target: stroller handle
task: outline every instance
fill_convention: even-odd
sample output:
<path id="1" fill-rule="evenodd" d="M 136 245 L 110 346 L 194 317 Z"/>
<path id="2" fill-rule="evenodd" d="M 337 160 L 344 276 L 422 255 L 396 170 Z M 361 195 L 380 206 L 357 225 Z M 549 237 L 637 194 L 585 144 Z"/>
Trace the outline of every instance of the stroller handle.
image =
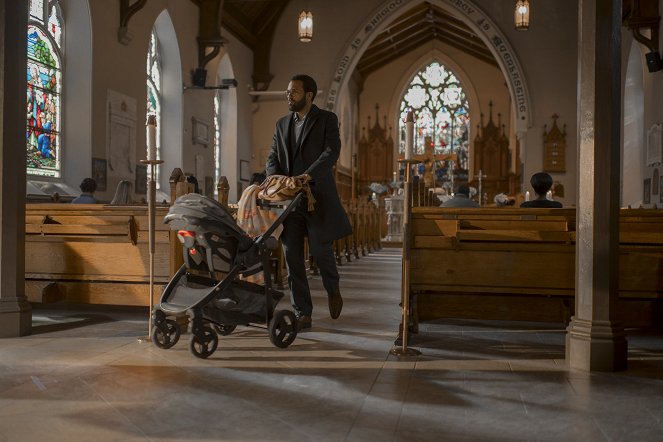
<path id="1" fill-rule="evenodd" d="M 275 222 L 261 235 L 256 239 L 255 244 L 261 244 L 267 240 L 272 234 L 283 222 L 288 215 L 298 206 L 304 195 L 304 191 L 300 191 L 290 203 L 286 206 L 284 210 L 279 216 Z"/>

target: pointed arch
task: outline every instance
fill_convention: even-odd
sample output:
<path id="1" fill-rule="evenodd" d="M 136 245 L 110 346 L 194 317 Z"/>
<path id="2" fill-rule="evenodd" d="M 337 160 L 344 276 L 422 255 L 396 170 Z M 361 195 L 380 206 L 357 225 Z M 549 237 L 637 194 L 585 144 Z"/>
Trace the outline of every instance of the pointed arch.
<path id="1" fill-rule="evenodd" d="M 517 118 L 515 130 L 520 133 L 526 132 L 530 123 L 530 99 L 526 80 L 515 52 L 506 38 L 501 31 L 486 14 L 469 0 L 426 0 L 443 9 L 450 11 L 456 15 L 482 39 L 493 54 L 506 81 Z M 425 0 L 386 0 L 366 19 L 352 39 L 351 43 L 340 57 L 332 76 L 332 81 L 327 91 L 325 107 L 338 113 L 337 100 L 340 90 L 346 86 L 362 55 L 376 36 L 388 25 L 392 18 L 397 16 L 405 9 Z"/>
<path id="2" fill-rule="evenodd" d="M 634 39 L 631 44 L 627 63 L 624 89 L 623 108 L 623 134 L 621 180 L 622 181 L 621 202 L 622 206 L 630 205 L 635 208 L 642 204 L 643 198 L 644 157 L 645 135 L 644 110 L 643 57 L 641 45 Z"/>
<path id="3" fill-rule="evenodd" d="M 161 70 L 161 120 L 158 126 L 157 143 L 160 147 L 159 158 L 165 162 L 159 166 L 158 179 L 158 187 L 167 192 L 169 188 L 168 181 L 170 172 L 176 167 L 180 167 L 184 164 L 183 143 L 183 125 L 182 66 L 178 39 L 172 19 L 168 11 L 164 9 L 156 18 L 153 29 L 158 39 L 159 45 L 159 58 Z"/>
<path id="4" fill-rule="evenodd" d="M 215 182 L 218 182 L 219 176 L 226 176 L 230 185 L 230 191 L 229 200 L 238 201 L 240 194 L 236 184 L 239 180 L 238 170 L 239 166 L 238 145 L 237 141 L 238 133 L 237 92 L 235 88 L 216 91 L 215 100 L 215 148 L 214 152 L 215 174 Z M 217 73 L 217 84 L 221 84 L 221 80 L 225 78 L 235 78 L 234 72 L 230 56 L 226 53 L 222 57 L 219 63 Z"/>

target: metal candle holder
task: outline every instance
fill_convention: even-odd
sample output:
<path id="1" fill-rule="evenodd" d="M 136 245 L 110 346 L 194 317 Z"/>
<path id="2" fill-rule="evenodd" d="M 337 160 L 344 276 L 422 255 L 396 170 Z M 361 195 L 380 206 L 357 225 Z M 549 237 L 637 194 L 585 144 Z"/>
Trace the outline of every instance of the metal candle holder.
<path id="1" fill-rule="evenodd" d="M 150 171 L 150 178 L 148 182 L 148 214 L 149 236 L 149 302 L 148 325 L 148 333 L 146 338 L 138 339 L 142 341 L 151 341 L 152 335 L 152 317 L 153 305 L 154 283 L 154 266 L 155 244 L 155 218 L 156 196 L 156 182 L 155 178 L 156 170 L 156 166 L 163 163 L 163 160 L 140 160 L 141 164 L 149 165 Z"/>
<path id="2" fill-rule="evenodd" d="M 404 181 L 403 226 L 402 279 L 401 294 L 402 316 L 401 336 L 402 346 L 391 348 L 390 353 L 397 356 L 412 356 L 421 355 L 420 351 L 408 347 L 409 312 L 410 290 L 409 291 L 410 279 L 409 269 L 410 263 L 410 245 L 411 191 L 411 166 L 421 162 L 415 159 L 405 159 L 398 162 L 405 165 L 405 170 Z"/>

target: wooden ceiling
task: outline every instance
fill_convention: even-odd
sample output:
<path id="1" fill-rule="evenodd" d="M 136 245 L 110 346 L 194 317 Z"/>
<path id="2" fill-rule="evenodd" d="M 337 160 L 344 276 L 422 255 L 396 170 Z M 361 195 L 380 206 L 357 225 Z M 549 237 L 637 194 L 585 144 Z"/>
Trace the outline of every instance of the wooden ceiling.
<path id="1" fill-rule="evenodd" d="M 258 45 L 262 36 L 277 24 L 278 20 L 289 0 L 224 0 L 223 5 L 222 24 L 231 32 L 248 46 L 253 49 Z"/>
<path id="2" fill-rule="evenodd" d="M 496 60 L 486 45 L 466 24 L 434 5 L 424 2 L 406 11 L 392 22 L 385 30 L 380 33 L 366 50 L 358 64 L 357 69 L 364 78 L 372 72 L 404 55 L 417 47 L 432 41 L 438 41 L 468 54 L 473 57 L 492 65 L 497 66 Z"/>
<path id="3" fill-rule="evenodd" d="M 481 39 L 464 23 L 438 7 L 427 2 L 412 7 L 393 20 L 391 24 L 375 38 L 358 63 L 357 69 L 363 78 L 376 70 L 397 59 L 417 47 L 432 41 L 440 41 L 489 64 L 497 66 L 495 59 Z M 223 0 L 222 24 L 232 33 L 254 51 L 254 87 L 258 90 L 267 88 L 271 77 L 269 70 L 269 57 L 275 27 L 289 0 Z"/>

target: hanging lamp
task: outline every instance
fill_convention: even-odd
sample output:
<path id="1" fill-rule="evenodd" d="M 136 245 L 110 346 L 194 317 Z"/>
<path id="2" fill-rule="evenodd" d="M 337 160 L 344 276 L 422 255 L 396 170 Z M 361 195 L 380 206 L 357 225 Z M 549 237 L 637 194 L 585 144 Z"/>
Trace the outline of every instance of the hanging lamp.
<path id="1" fill-rule="evenodd" d="M 516 30 L 524 31 L 529 29 L 529 21 L 530 9 L 529 0 L 516 0 L 515 5 L 515 26 Z"/>
<path id="2" fill-rule="evenodd" d="M 300 12 L 298 20 L 298 37 L 301 42 L 309 42 L 312 40 L 313 32 L 313 14 L 309 11 L 304 10 Z"/>

